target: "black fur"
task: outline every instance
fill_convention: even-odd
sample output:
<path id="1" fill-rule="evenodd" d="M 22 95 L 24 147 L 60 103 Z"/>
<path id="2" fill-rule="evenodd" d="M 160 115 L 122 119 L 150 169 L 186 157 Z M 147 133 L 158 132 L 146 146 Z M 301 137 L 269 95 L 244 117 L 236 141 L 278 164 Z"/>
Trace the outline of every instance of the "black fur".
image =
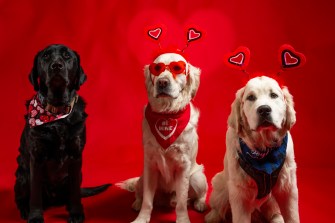
<path id="1" fill-rule="evenodd" d="M 62 119 L 31 128 L 29 125 L 27 116 L 25 116 L 26 122 L 21 138 L 19 150 L 20 154 L 17 158 L 18 167 L 16 172 L 15 195 L 15 199 L 17 206 L 21 213 L 21 217 L 29 222 L 44 222 L 43 217 L 43 210 L 51 206 L 66 205 L 68 211 L 70 215 L 68 222 L 78 223 L 84 221 L 84 214 L 81 201 L 81 197 L 91 196 L 100 193 L 108 188 L 108 184 L 93 188 L 80 188 L 82 177 L 81 171 L 82 161 L 82 154 L 86 140 L 86 131 L 85 122 L 87 115 L 85 112 L 85 103 L 83 99 L 79 97 L 70 115 Z M 67 106 L 76 95 L 76 92 L 85 81 L 86 77 L 80 65 L 78 54 L 67 47 L 62 45 L 50 45 L 35 56 L 33 68 L 28 78 L 42 99 L 42 105 L 50 104 L 54 106 Z M 59 63 L 59 67 L 54 68 L 50 68 L 53 63 Z"/>

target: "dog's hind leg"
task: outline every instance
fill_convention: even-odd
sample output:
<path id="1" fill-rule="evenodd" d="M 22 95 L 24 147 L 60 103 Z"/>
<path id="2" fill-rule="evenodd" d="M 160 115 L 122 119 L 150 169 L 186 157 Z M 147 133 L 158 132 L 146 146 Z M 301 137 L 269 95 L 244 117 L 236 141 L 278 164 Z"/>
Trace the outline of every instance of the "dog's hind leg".
<path id="1" fill-rule="evenodd" d="M 143 177 L 140 177 L 136 183 L 135 188 L 135 200 L 132 205 L 132 208 L 136 211 L 140 211 L 141 209 L 143 198 Z"/>
<path id="2" fill-rule="evenodd" d="M 208 223 L 218 223 L 225 220 L 226 219 L 227 211 L 230 209 L 228 192 L 227 183 L 227 178 L 225 174 L 228 174 L 225 172 L 220 172 L 214 176 L 212 180 L 213 190 L 210 196 L 210 198 L 209 202 L 211 207 L 211 211 L 205 216 L 205 222 Z"/>
<path id="3" fill-rule="evenodd" d="M 194 207 L 196 211 L 202 212 L 206 210 L 207 208 L 206 201 L 206 197 L 208 188 L 207 179 L 203 171 L 203 166 L 199 166 L 200 168 L 190 176 L 190 180 L 189 197 L 192 200 L 194 200 Z"/>

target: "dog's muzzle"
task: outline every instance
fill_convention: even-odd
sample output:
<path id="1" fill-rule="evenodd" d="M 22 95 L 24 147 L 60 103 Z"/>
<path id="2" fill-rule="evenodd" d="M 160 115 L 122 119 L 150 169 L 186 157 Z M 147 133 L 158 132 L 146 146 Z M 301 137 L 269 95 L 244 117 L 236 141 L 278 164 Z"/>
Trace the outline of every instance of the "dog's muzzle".
<path id="1" fill-rule="evenodd" d="M 273 121 L 271 115 L 272 110 L 270 106 L 266 105 L 262 105 L 257 108 L 257 113 L 259 117 L 259 122 L 258 126 L 261 127 L 266 127 L 271 126 L 273 125 Z"/>
<path id="2" fill-rule="evenodd" d="M 271 111 L 272 111 L 271 107 L 267 105 L 261 105 L 263 106 L 259 106 L 257 109 L 257 112 L 260 117 L 266 118 L 270 116 L 271 115 Z"/>
<path id="3" fill-rule="evenodd" d="M 50 64 L 50 69 L 53 71 L 59 71 L 64 69 L 64 64 L 62 62 L 58 61 L 55 61 Z"/>
<path id="4" fill-rule="evenodd" d="M 161 91 L 163 91 L 167 89 L 168 87 L 169 89 L 170 83 L 169 79 L 165 78 L 161 78 L 157 80 L 157 89 Z"/>
<path id="5" fill-rule="evenodd" d="M 166 96 L 171 96 L 170 94 L 171 88 L 171 84 L 169 79 L 167 78 L 161 78 L 159 79 L 158 79 L 156 83 L 157 97 Z"/>

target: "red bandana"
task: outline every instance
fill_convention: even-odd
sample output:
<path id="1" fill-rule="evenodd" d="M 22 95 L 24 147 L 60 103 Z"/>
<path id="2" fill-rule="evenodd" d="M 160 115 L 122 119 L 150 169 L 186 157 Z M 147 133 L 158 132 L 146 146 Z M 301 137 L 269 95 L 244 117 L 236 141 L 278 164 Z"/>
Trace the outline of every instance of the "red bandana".
<path id="1" fill-rule="evenodd" d="M 71 105 L 71 110 L 67 113 L 63 112 L 58 114 L 55 114 L 51 113 L 44 108 L 37 94 L 31 100 L 28 107 L 28 121 L 31 128 L 37 126 L 50 122 L 65 118 L 66 117 L 71 113 L 73 105 L 72 107 Z"/>
<path id="2" fill-rule="evenodd" d="M 177 113 L 157 113 L 152 111 L 150 104 L 148 104 L 145 111 L 145 117 L 150 127 L 152 133 L 155 137 L 158 143 L 166 150 L 171 144 L 175 142 L 175 141 L 184 130 L 189 122 L 190 118 L 190 105 L 188 104 L 185 109 Z"/>

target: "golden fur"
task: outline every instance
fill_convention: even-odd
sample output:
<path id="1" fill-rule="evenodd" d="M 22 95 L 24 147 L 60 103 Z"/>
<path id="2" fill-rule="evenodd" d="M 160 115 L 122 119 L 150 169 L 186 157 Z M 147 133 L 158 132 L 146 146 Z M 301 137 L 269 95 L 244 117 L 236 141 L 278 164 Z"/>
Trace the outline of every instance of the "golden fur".
<path id="1" fill-rule="evenodd" d="M 232 108 L 228 120 L 228 129 L 226 135 L 226 153 L 224 159 L 224 169 L 215 175 L 212 181 L 213 190 L 210 199 L 211 211 L 206 215 L 205 220 L 208 223 L 213 223 L 225 221 L 227 216 L 227 211 L 231 210 L 233 223 L 250 223 L 252 214 L 256 210 L 260 211 L 261 213 L 268 222 L 286 222 L 295 223 L 299 222 L 298 203 L 298 192 L 296 174 L 296 164 L 294 158 L 293 142 L 289 131 L 296 121 L 295 112 L 293 105 L 293 98 L 286 87 L 281 88 L 275 80 L 268 77 L 262 76 L 251 79 L 244 87 L 237 91 L 235 100 L 232 104 Z M 241 168 L 238 162 L 238 151 L 240 151 L 239 137 L 252 149 L 256 148 L 261 149 L 269 148 L 280 145 L 287 132 L 288 136 L 288 141 L 285 161 L 280 173 L 276 184 L 269 195 L 260 199 L 256 199 L 257 193 L 257 185 L 253 179 Z M 263 105 L 271 107 L 271 118 L 272 122 L 270 126 L 264 126 L 260 125 L 260 118 L 256 110 Z"/>

